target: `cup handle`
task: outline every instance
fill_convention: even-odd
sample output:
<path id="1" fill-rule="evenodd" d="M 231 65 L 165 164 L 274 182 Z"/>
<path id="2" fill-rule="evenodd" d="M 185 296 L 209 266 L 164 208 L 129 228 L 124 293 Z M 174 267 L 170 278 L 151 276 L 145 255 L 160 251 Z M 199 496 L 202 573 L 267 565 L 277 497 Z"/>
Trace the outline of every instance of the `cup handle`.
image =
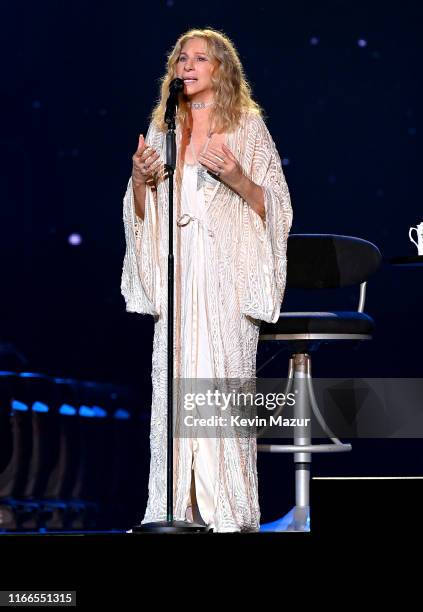
<path id="1" fill-rule="evenodd" d="M 412 241 L 419 249 L 419 246 L 417 242 L 412 238 L 412 232 L 414 229 L 417 233 L 417 228 L 415 227 L 411 227 L 409 230 L 409 237 L 410 241 Z"/>

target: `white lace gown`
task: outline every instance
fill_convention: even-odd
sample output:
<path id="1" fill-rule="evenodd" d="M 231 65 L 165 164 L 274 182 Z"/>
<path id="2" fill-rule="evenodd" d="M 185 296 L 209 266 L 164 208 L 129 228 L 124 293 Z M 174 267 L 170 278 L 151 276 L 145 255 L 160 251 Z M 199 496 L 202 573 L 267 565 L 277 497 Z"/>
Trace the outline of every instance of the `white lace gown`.
<path id="1" fill-rule="evenodd" d="M 276 147 L 262 118 L 245 112 L 237 129 L 227 135 L 227 143 L 249 178 L 263 188 L 266 219 L 265 223 L 239 195 L 222 182 L 213 179 L 196 191 L 196 168 L 183 163 L 178 156 L 175 180 L 175 215 L 174 234 L 175 256 L 175 378 L 251 379 L 255 377 L 257 345 L 260 321 L 275 322 L 279 315 L 285 288 L 287 240 L 292 221 L 292 211 L 289 193 Z M 134 208 L 132 183 L 130 179 L 124 199 L 123 214 L 126 242 L 121 285 L 127 311 L 153 315 L 155 323 L 152 363 L 153 390 L 151 412 L 150 448 L 151 452 L 148 502 L 142 523 L 166 520 L 167 444 L 167 321 L 168 181 L 158 182 L 157 191 L 147 189 L 144 221 L 137 217 Z M 185 520 L 190 508 L 192 473 L 194 467 L 197 503 L 203 521 L 217 532 L 258 531 L 260 522 L 255 438 L 174 438 L 174 519 Z M 166 160 L 166 134 L 151 123 L 145 140 L 160 154 L 162 160 Z M 177 150 L 179 155 L 182 130 L 177 123 Z M 140 351 L 150 350 L 139 337 L 136 341 Z"/>

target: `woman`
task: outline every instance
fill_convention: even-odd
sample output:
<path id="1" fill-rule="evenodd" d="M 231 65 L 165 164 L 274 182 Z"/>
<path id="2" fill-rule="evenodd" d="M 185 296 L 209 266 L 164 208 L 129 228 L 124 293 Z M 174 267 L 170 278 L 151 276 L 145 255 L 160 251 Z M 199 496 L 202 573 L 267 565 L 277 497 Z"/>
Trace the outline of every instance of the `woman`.
<path id="1" fill-rule="evenodd" d="M 141 134 L 124 200 L 124 222 L 127 247 L 124 262 L 121 287 L 128 311 L 153 315 L 155 322 L 152 367 L 151 457 L 148 505 L 142 522 L 166 520 L 167 256 L 168 186 L 164 169 L 166 127 L 164 116 L 170 81 L 177 77 L 184 79 L 184 88 L 180 96 L 176 122 L 177 160 L 175 174 L 175 378 L 254 379 L 260 321 L 276 322 L 285 290 L 287 237 L 292 223 L 292 211 L 289 193 L 275 145 L 262 119 L 260 107 L 254 102 L 237 53 L 229 38 L 214 29 L 194 30 L 182 34 L 168 58 L 166 74 L 162 80 L 161 98 L 153 112 L 146 139 Z M 258 497 L 256 461 L 256 438 L 174 438 L 174 519 L 201 521 L 216 532 L 258 531 L 260 515 Z"/>

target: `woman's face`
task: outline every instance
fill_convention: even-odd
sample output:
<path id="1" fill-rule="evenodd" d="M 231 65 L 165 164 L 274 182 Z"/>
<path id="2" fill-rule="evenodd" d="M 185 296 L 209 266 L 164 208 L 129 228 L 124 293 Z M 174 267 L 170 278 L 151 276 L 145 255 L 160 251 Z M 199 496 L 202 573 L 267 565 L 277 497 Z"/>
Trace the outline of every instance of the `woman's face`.
<path id="1" fill-rule="evenodd" d="M 194 38 L 187 41 L 183 46 L 176 64 L 176 77 L 184 79 L 184 93 L 188 96 L 191 101 L 199 101 L 205 102 L 213 100 L 213 91 L 212 87 L 211 76 L 215 68 L 207 51 L 206 41 L 201 38 Z"/>

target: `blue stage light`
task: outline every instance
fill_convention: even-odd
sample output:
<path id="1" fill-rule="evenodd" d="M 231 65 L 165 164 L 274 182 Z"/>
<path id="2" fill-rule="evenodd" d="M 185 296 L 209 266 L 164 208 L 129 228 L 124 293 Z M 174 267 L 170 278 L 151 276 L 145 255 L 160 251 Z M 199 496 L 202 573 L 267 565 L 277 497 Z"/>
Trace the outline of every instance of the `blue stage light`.
<path id="1" fill-rule="evenodd" d="M 115 419 L 127 420 L 130 419 L 130 414 L 127 410 L 121 409 L 119 409 L 115 411 L 114 415 L 113 415 Z"/>
<path id="2" fill-rule="evenodd" d="M 99 406 L 93 406 L 92 408 L 95 417 L 102 418 L 107 417 L 107 411 L 102 408 Z"/>
<path id="3" fill-rule="evenodd" d="M 62 415 L 66 415 L 71 416 L 75 415 L 77 411 L 76 410 L 74 407 L 67 404 L 62 404 L 62 405 L 59 410 L 59 413 Z"/>
<path id="4" fill-rule="evenodd" d="M 32 410 L 35 412 L 39 412 L 44 413 L 49 412 L 49 406 L 42 402 L 36 401 L 35 401 L 32 406 Z"/>
<path id="5" fill-rule="evenodd" d="M 43 378 L 45 377 L 41 374 L 32 372 L 21 372 L 19 375 L 19 377 L 24 378 Z"/>
<path id="6" fill-rule="evenodd" d="M 96 416 L 95 415 L 93 409 L 87 406 L 83 405 L 79 407 L 79 415 L 82 417 L 87 417 L 91 418 Z"/>
<path id="7" fill-rule="evenodd" d="M 17 400 L 12 400 L 11 404 L 12 410 L 17 411 L 27 411 L 29 410 L 28 405 L 24 403 Z"/>

